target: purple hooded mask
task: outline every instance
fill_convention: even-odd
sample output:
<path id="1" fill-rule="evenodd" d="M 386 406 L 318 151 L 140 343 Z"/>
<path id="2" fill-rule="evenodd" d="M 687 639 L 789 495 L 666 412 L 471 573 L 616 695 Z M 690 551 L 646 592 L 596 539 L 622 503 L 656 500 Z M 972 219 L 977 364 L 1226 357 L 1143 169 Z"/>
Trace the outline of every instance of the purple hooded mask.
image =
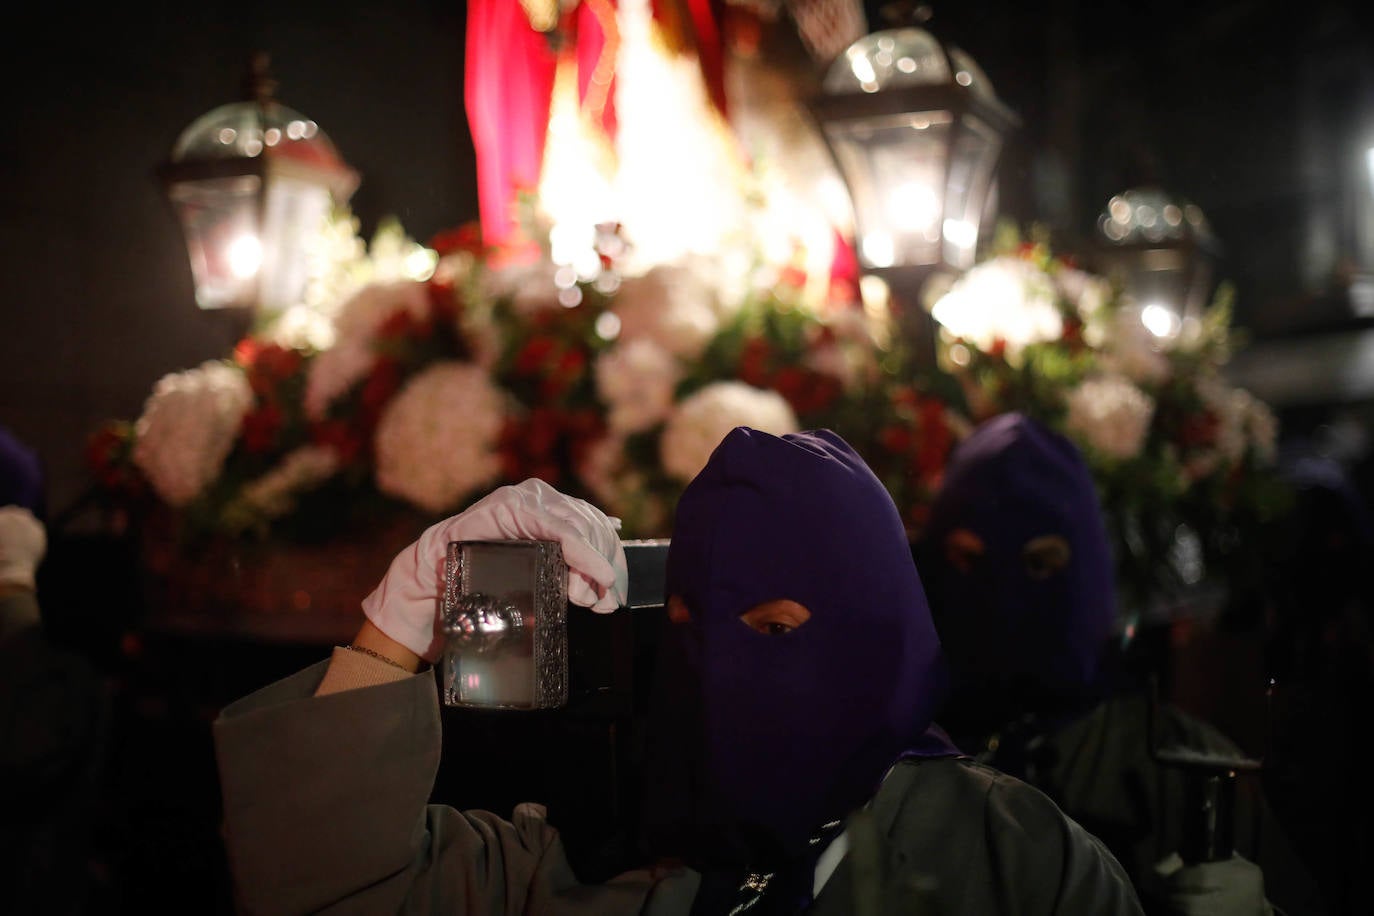
<path id="1" fill-rule="evenodd" d="M 921 547 L 921 565 L 957 694 L 974 685 L 993 691 L 1024 690 L 1057 697 L 1082 696 L 1094 687 L 1115 616 L 1113 562 L 1092 476 L 1077 448 L 1068 439 L 1023 415 L 1011 412 L 985 422 L 954 450 L 932 509 Z"/>
<path id="2" fill-rule="evenodd" d="M 663 638 L 651 724 L 646 819 L 651 833 L 677 833 L 676 841 L 715 858 L 718 865 L 796 862 L 805 856 L 809 837 L 870 799 L 890 765 L 903 756 L 946 756 L 958 753 L 931 721 L 944 684 L 940 647 L 899 514 L 885 488 L 841 437 L 825 430 L 778 437 L 740 426 L 725 438 L 678 503 L 667 565 L 667 592 L 684 600 L 692 620 L 669 625 Z M 742 613 L 776 598 L 796 601 L 811 611 L 808 621 L 781 635 L 762 634 L 740 620 Z"/>
<path id="3" fill-rule="evenodd" d="M 17 505 L 28 509 L 41 520 L 45 515 L 45 476 L 42 464 L 37 453 L 17 438 L 6 427 L 0 426 L 0 506 Z"/>

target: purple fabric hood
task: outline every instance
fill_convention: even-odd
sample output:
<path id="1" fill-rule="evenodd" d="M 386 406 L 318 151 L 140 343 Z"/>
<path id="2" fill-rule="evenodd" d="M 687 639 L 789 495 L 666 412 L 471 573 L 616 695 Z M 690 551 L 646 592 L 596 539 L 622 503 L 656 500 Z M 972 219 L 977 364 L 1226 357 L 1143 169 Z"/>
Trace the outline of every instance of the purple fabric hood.
<path id="1" fill-rule="evenodd" d="M 660 664 L 654 720 L 659 740 L 651 750 L 652 785 L 645 814 L 660 826 L 692 821 L 727 859 L 742 857 L 796 859 L 819 828 L 867 802 L 891 764 L 905 756 L 946 756 L 958 753 L 931 721 L 945 684 L 940 646 L 899 514 L 885 488 L 848 444 L 827 429 L 778 437 L 741 426 L 728 434 L 679 501 L 668 559 L 667 592 L 684 598 L 693 619 L 667 627 Z M 744 611 L 773 599 L 791 599 L 810 609 L 810 620 L 785 635 L 762 635 L 739 620 Z M 720 838 L 728 835 L 740 840 L 738 851 Z"/>

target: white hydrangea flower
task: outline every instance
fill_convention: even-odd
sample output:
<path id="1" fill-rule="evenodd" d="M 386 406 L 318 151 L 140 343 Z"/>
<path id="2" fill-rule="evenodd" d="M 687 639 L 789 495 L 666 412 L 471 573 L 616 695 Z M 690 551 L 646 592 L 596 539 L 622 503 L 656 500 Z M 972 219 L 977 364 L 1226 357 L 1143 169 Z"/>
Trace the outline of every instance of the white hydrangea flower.
<path id="1" fill-rule="evenodd" d="M 253 403 L 253 394 L 244 372 L 227 362 L 211 360 L 194 369 L 165 375 L 155 386 L 136 425 L 136 442 L 132 457 L 163 501 L 178 508 L 192 502 L 219 474 L 237 438 L 243 418 Z"/>
<path id="2" fill-rule="evenodd" d="M 647 338 L 680 359 L 691 360 L 699 357 L 720 326 L 720 308 L 715 290 L 702 274 L 688 266 L 665 264 L 653 268 L 641 276 L 624 278 L 612 303 L 612 309 L 621 321 L 620 339 L 625 341 Z"/>
<path id="3" fill-rule="evenodd" d="M 558 298 L 559 288 L 555 279 L 559 267 L 546 259 L 532 262 L 518 262 L 492 269 L 481 277 L 482 298 L 492 299 L 509 297 L 513 311 L 519 316 L 528 317 L 541 311 L 560 308 Z"/>
<path id="4" fill-rule="evenodd" d="M 594 370 L 599 395 L 609 408 L 608 423 L 611 430 L 618 433 L 634 433 L 648 429 L 668 415 L 673 405 L 674 390 L 682 375 L 680 364 L 671 354 L 648 338 L 641 338 L 623 342 L 602 353 L 597 359 Z"/>
<path id="5" fill-rule="evenodd" d="M 1244 456 L 1248 443 L 1246 432 L 1246 419 L 1252 397 L 1245 391 L 1228 385 L 1218 377 L 1210 376 L 1198 382 L 1197 391 L 1203 404 L 1216 417 L 1217 425 L 1214 448 L 1220 460 L 1229 466 L 1238 463 Z"/>
<path id="6" fill-rule="evenodd" d="M 1024 346 L 1056 339 L 1062 334 L 1062 317 L 1057 304 L 1058 295 L 1053 277 L 1025 259 L 1004 256 L 992 259 L 974 267 L 957 280 L 932 306 L 932 315 L 950 334 L 968 341 L 986 352 L 998 338 L 1006 342 L 1006 359 L 1016 365 Z"/>
<path id="7" fill-rule="evenodd" d="M 455 507 L 476 489 L 494 481 L 501 469 L 495 448 L 505 417 L 505 397 L 480 367 L 465 362 L 447 361 L 432 365 L 412 378 L 388 405 L 380 418 L 375 436 L 378 489 L 397 497 L 435 514 Z"/>
<path id="8" fill-rule="evenodd" d="M 1053 273 L 1057 288 L 1065 300 L 1071 305 L 1085 321 L 1091 318 L 1110 299 L 1111 289 L 1110 280 L 1073 267 L 1061 266 Z"/>
<path id="9" fill-rule="evenodd" d="M 777 435 L 799 431 L 799 423 L 790 405 L 779 393 L 759 389 L 737 381 L 722 381 L 708 385 L 682 401 L 671 415 L 660 441 L 660 460 L 666 472 L 684 482 L 689 482 L 705 466 L 711 454 L 729 432 L 740 425 Z"/>
<path id="10" fill-rule="evenodd" d="M 332 477 L 341 465 L 339 455 L 332 447 L 308 445 L 296 449 L 285 456 L 277 466 L 245 485 L 234 502 L 226 511 L 226 516 L 241 527 L 282 517 L 290 513 L 295 507 L 297 494 L 317 486 Z"/>
<path id="11" fill-rule="evenodd" d="M 322 418 L 331 403 L 368 374 L 375 360 L 371 345 L 378 329 L 387 318 L 399 309 L 404 309 L 418 320 L 430 314 L 429 285 L 423 281 L 404 280 L 395 282 L 370 284 L 362 288 L 342 306 L 334 322 L 335 343 L 311 361 L 305 396 L 305 408 L 312 418 Z"/>
<path id="12" fill-rule="evenodd" d="M 1117 375 L 1106 375 L 1085 380 L 1066 395 L 1067 410 L 1065 426 L 1070 434 L 1093 450 L 1117 459 L 1129 459 L 1140 453 L 1154 413 L 1154 401 L 1127 378 Z"/>
<path id="13" fill-rule="evenodd" d="M 1262 463 L 1272 463 L 1275 457 L 1278 427 L 1277 420 L 1269 407 L 1246 390 L 1229 386 L 1218 377 L 1212 376 L 1199 381 L 1197 390 L 1203 404 L 1216 418 L 1217 426 L 1213 447 L 1189 459 L 1187 470 L 1196 478 L 1206 476 L 1220 467 L 1235 467 L 1251 449 Z"/>

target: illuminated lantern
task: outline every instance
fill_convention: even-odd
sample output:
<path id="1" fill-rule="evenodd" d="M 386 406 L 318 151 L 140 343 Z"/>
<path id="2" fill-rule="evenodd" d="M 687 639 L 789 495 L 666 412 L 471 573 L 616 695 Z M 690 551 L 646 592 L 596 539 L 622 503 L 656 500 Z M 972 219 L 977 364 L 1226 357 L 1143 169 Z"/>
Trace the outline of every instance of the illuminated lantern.
<path id="1" fill-rule="evenodd" d="M 995 170 L 1006 133 L 1020 121 L 995 95 L 990 82 L 970 56 L 954 46 L 945 46 L 925 29 L 909 26 L 870 33 L 849 46 L 831 65 L 823 81 L 823 94 L 812 102 L 812 111 L 849 190 L 854 210 L 857 251 L 861 267 L 887 281 L 911 321 L 921 286 L 940 267 L 959 272 L 973 265 L 984 217 L 993 209 Z"/>
<path id="2" fill-rule="evenodd" d="M 220 106 L 196 119 L 181 133 L 158 173 L 182 226 L 193 275 L 197 305 L 204 309 L 278 310 L 300 302 L 308 277 L 307 247 L 325 225 L 333 204 L 346 202 L 358 185 L 358 174 L 346 165 L 330 140 L 314 121 L 274 100 L 275 83 L 267 75 L 267 57 L 259 53 L 251 66 L 243 101 Z"/>
<path id="3" fill-rule="evenodd" d="M 1098 250 L 1101 272 L 1119 285 L 1129 307 L 1137 311 L 1144 326 L 1164 343 L 1177 337 L 1187 329 L 1196 326 L 1212 289 L 1215 260 L 1219 249 L 1203 212 L 1194 204 L 1171 196 L 1155 188 L 1135 188 L 1113 196 L 1098 219 Z"/>

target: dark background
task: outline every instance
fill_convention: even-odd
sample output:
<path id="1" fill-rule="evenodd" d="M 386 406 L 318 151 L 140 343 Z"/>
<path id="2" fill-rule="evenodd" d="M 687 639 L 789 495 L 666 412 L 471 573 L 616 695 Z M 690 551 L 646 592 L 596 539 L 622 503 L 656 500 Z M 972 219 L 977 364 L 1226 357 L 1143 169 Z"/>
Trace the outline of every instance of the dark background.
<path id="1" fill-rule="evenodd" d="M 474 162 L 462 102 L 464 4 L 457 2 L 210 2 L 195 4 L 49 5 L 9 14 L 0 43 L 5 104 L 0 142 L 0 266 L 0 423 L 38 449 L 47 467 L 52 515 L 75 502 L 85 483 L 80 454 L 87 435 L 104 419 L 134 419 L 158 377 L 226 354 L 229 328 L 196 308 L 182 240 L 153 172 L 183 128 L 208 109 L 235 99 L 251 52 L 270 51 L 280 100 L 319 122 L 363 180 L 351 203 L 366 238 L 389 215 L 419 241 L 475 217 Z M 1374 269 L 1374 195 L 1364 151 L 1374 146 L 1374 46 L 1370 12 L 1355 3 L 1123 2 L 970 0 L 938 4 L 930 29 L 970 51 L 1025 125 L 1008 144 L 1000 176 L 1004 215 L 1050 225 L 1068 248 L 1085 243 L 1111 194 L 1150 180 L 1202 206 L 1225 249 L 1220 274 L 1237 285 L 1237 323 L 1255 342 L 1235 371 L 1280 411 L 1289 441 L 1313 436 L 1337 447 L 1355 472 L 1367 475 L 1374 355 L 1368 323 L 1355 317 L 1349 290 Z M 218 843 L 218 793 L 207 726 L 222 703 L 321 657 L 320 648 L 127 635 L 140 610 L 137 559 L 128 545 L 103 545 L 95 552 L 75 538 L 54 548 L 81 557 L 83 582 L 46 580 L 46 597 L 66 614 L 57 629 L 67 642 L 87 646 L 113 692 L 113 733 L 88 879 L 95 912 L 226 911 L 229 891 Z"/>

